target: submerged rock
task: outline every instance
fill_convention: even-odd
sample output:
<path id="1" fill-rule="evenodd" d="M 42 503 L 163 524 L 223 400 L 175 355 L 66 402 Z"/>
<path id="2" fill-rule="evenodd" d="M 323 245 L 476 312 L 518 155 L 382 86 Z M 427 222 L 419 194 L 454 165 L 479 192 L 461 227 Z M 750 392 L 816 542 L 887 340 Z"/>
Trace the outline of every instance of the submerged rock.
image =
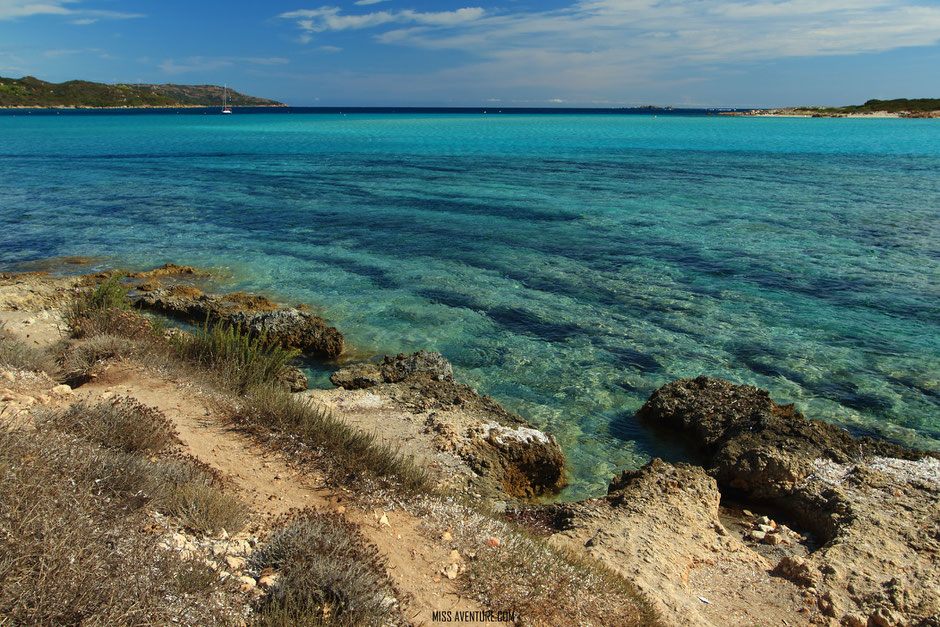
<path id="1" fill-rule="evenodd" d="M 343 335 L 334 327 L 328 326 L 322 319 L 296 307 L 282 307 L 263 297 L 239 292 L 219 295 L 206 294 L 191 286 L 159 287 L 155 289 L 148 283 L 148 290 L 137 296 L 135 301 L 138 306 L 197 323 L 209 321 L 229 324 L 246 329 L 255 337 L 262 337 L 287 347 L 299 349 L 306 354 L 322 357 L 332 358 L 341 354 L 344 346 Z"/>
<path id="2" fill-rule="evenodd" d="M 566 485 L 564 455 L 553 437 L 530 427 L 523 418 L 506 410 L 490 397 L 480 395 L 471 387 L 456 381 L 450 364 L 440 353 L 421 351 L 408 355 L 386 356 L 382 362 L 352 365 L 334 373 L 330 379 L 336 386 L 351 390 L 370 388 L 413 412 L 427 412 L 426 431 L 432 434 L 434 444 L 439 450 L 457 454 L 487 484 L 513 497 L 528 500 L 556 493 Z"/>

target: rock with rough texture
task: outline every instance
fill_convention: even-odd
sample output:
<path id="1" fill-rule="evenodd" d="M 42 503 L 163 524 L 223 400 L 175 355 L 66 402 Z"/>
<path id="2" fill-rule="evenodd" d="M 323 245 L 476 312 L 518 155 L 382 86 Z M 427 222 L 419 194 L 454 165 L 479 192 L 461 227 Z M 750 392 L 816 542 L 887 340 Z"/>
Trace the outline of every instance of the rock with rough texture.
<path id="1" fill-rule="evenodd" d="M 344 345 L 343 335 L 334 327 L 327 326 L 323 319 L 297 307 L 281 307 L 264 297 L 245 294 L 239 292 L 221 295 L 205 294 L 196 288 L 187 286 L 151 289 L 136 296 L 135 301 L 138 306 L 197 323 L 201 323 L 207 320 L 228 324 L 248 330 L 255 337 L 263 337 L 268 341 L 292 348 L 296 348 L 307 354 L 330 358 L 341 355 Z"/>
<path id="2" fill-rule="evenodd" d="M 807 420 L 790 405 L 779 405 L 771 399 L 768 392 L 752 386 L 736 385 L 724 380 L 702 376 L 674 381 L 656 390 L 636 415 L 641 421 L 653 427 L 681 433 L 705 460 L 705 467 L 723 486 L 743 491 L 756 498 L 775 498 L 791 494 L 798 482 L 811 473 L 813 460 L 822 457 L 844 464 L 859 456 L 879 455 L 910 459 L 922 456 L 897 445 L 868 438 L 855 439 L 847 432 L 833 425 L 817 420 Z"/>
<path id="3" fill-rule="evenodd" d="M 478 475 L 486 480 L 480 491 L 502 492 L 519 499 L 529 500 L 556 493 L 566 485 L 564 455 L 553 437 L 530 427 L 523 418 L 506 410 L 490 397 L 480 395 L 471 387 L 456 381 L 450 364 L 440 353 L 420 351 L 409 355 L 386 356 L 382 362 L 351 365 L 334 373 L 330 380 L 336 385 L 348 390 L 370 389 L 414 412 L 426 413 L 426 432 L 433 434 L 435 446 L 440 450 L 456 454 Z"/>
<path id="4" fill-rule="evenodd" d="M 722 380 L 703 377 L 672 382 L 655 391 L 638 415 L 644 422 L 685 435 L 720 488 L 769 502 L 814 533 L 823 546 L 803 559 L 785 558 L 776 566 L 775 573 L 812 591 L 820 612 L 847 625 L 863 621 L 870 625 L 940 625 L 940 487 L 940 460 L 935 455 L 868 438 L 856 439 L 838 427 L 816 420 L 806 420 L 792 407 L 775 404 L 766 391 L 749 386 L 738 386 Z"/>
<path id="5" fill-rule="evenodd" d="M 657 458 L 638 470 L 624 472 L 612 481 L 605 498 L 553 505 L 548 508 L 558 532 L 551 537 L 551 544 L 586 553 L 635 583 L 670 625 L 729 625 L 713 612 L 716 608 L 699 600 L 703 596 L 721 604 L 720 612 L 737 617 L 736 625 L 771 624 L 767 616 L 776 614 L 792 618 L 802 604 L 797 587 L 782 579 L 767 577 L 768 562 L 725 530 L 719 519 L 720 496 L 715 480 L 698 467 L 687 464 L 670 464 Z M 708 586 L 736 590 L 736 596 L 716 598 Z"/>
<path id="6" fill-rule="evenodd" d="M 275 382 L 293 393 L 305 391 L 308 385 L 308 380 L 306 374 L 298 367 L 289 365 L 284 367 L 275 379 Z"/>
<path id="7" fill-rule="evenodd" d="M 331 382 L 346 389 L 363 389 L 386 383 L 397 383 L 408 380 L 414 382 L 428 382 L 432 381 L 449 382 L 455 381 L 451 364 L 438 352 L 430 352 L 421 350 L 410 355 L 400 354 L 395 357 L 386 356 L 381 363 L 370 363 L 358 364 L 341 369 L 331 375 Z"/>

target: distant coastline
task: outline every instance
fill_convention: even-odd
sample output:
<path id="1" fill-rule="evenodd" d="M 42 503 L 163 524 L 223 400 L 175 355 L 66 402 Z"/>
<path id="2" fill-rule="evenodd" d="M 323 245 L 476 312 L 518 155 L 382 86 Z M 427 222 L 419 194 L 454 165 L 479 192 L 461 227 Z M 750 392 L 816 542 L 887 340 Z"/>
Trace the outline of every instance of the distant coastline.
<path id="1" fill-rule="evenodd" d="M 890 101 L 870 100 L 862 105 L 839 107 L 813 107 L 807 106 L 764 109 L 754 109 L 746 111 L 723 112 L 719 115 L 757 117 L 837 118 L 940 118 L 940 99 L 895 99 Z"/>

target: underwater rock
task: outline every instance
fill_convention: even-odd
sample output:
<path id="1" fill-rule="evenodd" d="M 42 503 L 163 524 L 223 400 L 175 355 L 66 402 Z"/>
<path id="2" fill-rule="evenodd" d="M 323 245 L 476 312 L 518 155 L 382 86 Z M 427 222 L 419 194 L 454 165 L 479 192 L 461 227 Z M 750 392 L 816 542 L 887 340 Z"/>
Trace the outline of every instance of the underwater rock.
<path id="1" fill-rule="evenodd" d="M 341 355 L 344 345 L 343 335 L 334 327 L 329 326 L 320 318 L 296 307 L 281 307 L 266 298 L 240 292 L 219 295 L 206 294 L 191 286 L 174 286 L 176 287 L 151 289 L 137 296 L 135 302 L 138 306 L 197 323 L 208 321 L 228 324 L 248 330 L 254 337 L 262 337 L 290 348 L 296 348 L 309 355 L 331 358 Z"/>

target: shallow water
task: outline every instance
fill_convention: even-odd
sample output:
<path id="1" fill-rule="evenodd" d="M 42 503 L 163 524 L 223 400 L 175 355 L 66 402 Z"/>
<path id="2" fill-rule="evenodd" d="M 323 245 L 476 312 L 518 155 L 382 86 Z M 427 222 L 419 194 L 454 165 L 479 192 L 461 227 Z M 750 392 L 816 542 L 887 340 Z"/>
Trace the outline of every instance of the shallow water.
<path id="1" fill-rule="evenodd" d="M 105 264 L 147 266 L 170 261 L 216 268 L 233 288 L 258 290 L 291 302 L 309 302 L 344 333 L 359 357 L 427 348 L 444 352 L 462 378 L 559 437 L 574 468 L 570 498 L 601 493 L 615 470 L 679 453 L 636 424 L 632 416 L 654 388 L 676 378 L 707 374 L 767 388 L 778 402 L 794 402 L 806 415 L 917 446 L 940 449 L 940 124 L 933 120 L 752 119 L 715 117 L 272 114 L 268 115 L 0 116 L 0 266 L 63 255 L 110 255 Z M 327 368 L 320 367 L 314 380 L 325 387 Z"/>

